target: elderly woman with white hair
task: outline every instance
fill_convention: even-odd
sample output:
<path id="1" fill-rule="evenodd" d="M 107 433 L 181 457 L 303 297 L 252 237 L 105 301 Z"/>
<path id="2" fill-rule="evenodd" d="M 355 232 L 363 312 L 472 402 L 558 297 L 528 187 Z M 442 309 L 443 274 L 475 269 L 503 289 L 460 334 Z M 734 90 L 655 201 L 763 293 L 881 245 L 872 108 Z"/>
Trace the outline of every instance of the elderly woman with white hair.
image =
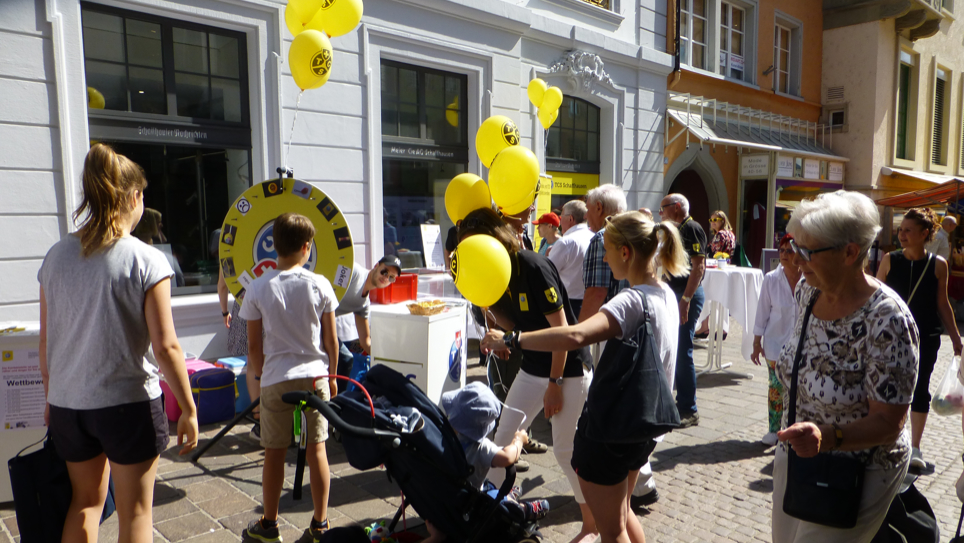
<path id="1" fill-rule="evenodd" d="M 863 271 L 871 245 L 880 228 L 877 208 L 869 198 L 857 193 L 838 190 L 801 203 L 794 212 L 787 229 L 793 236 L 794 264 L 800 267 L 803 277 L 794 292 L 800 315 L 776 365 L 777 375 L 785 390 L 784 430 L 777 434 L 780 442 L 774 459 L 773 480 L 772 540 L 782 542 L 870 542 L 880 527 L 909 467 L 910 440 L 904 424 L 914 391 L 918 360 L 918 333 L 909 309 L 894 291 Z"/>

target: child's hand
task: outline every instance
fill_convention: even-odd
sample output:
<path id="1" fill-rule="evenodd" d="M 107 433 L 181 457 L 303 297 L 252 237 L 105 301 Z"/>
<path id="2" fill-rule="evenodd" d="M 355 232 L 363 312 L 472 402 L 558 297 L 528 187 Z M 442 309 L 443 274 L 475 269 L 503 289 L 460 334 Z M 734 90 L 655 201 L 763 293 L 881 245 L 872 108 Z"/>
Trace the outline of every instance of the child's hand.
<path id="1" fill-rule="evenodd" d="M 197 447 L 199 435 L 197 416 L 189 413 L 185 409 L 182 413 L 178 421 L 177 428 L 177 444 L 182 447 L 178 455 L 186 455 Z"/>
<path id="2" fill-rule="evenodd" d="M 329 378 L 329 386 L 330 398 L 334 398 L 338 392 L 338 384 L 336 378 L 332 377 L 333 378 Z"/>
<path id="3" fill-rule="evenodd" d="M 515 439 L 519 440 L 522 444 L 523 446 L 527 444 L 528 444 L 529 441 L 527 432 L 523 431 L 517 431 L 515 434 Z"/>

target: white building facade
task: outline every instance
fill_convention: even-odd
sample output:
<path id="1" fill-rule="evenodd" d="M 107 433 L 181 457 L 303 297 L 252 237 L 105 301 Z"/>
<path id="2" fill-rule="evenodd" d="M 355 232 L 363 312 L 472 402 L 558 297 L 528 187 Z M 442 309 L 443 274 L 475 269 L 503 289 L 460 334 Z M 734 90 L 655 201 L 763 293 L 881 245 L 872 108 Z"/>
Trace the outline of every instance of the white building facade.
<path id="1" fill-rule="evenodd" d="M 459 172 L 486 173 L 474 150 L 475 132 L 486 117 L 503 114 L 517 122 L 524 145 L 533 150 L 554 178 L 553 208 L 600 183 L 617 183 L 628 193 L 630 207 L 656 207 L 663 194 L 663 115 L 672 57 L 666 53 L 666 0 L 529 0 L 519 3 L 496 0 L 366 0 L 363 21 L 354 32 L 333 39 L 332 75 L 326 86 L 300 94 L 285 64 L 292 37 L 284 25 L 284 3 L 270 0 L 5 0 L 0 5 L 0 233 L 0 320 L 36 320 L 39 316 L 37 272 L 49 247 L 77 227 L 71 215 L 79 203 L 83 162 L 91 141 L 107 142 L 145 168 L 149 183 L 144 205 L 159 212 L 159 225 L 147 235 L 181 265 L 174 297 L 175 324 L 185 349 L 209 358 L 224 354 L 223 327 L 216 295 L 216 233 L 230 204 L 249 186 L 277 176 L 276 168 L 287 165 L 297 178 L 314 184 L 336 202 L 351 227 L 356 261 L 369 266 L 387 250 L 417 249 L 419 224 L 450 225 L 443 203 L 445 185 Z M 548 133 L 542 129 L 526 97 L 527 82 L 536 76 L 562 89 L 566 96 L 558 121 Z"/>

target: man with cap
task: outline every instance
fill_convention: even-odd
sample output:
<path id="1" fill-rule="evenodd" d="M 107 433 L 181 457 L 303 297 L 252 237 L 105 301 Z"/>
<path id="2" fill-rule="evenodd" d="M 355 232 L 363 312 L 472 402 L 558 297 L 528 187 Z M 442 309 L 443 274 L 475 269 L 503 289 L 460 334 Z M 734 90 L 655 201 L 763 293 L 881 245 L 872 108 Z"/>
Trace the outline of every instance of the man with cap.
<path id="1" fill-rule="evenodd" d="M 371 332 L 369 319 L 370 311 L 370 305 L 369 294 L 372 290 L 386 287 L 393 283 L 401 272 L 401 263 L 398 257 L 394 255 L 386 255 L 381 258 L 373 269 L 369 270 L 358 263 L 354 263 L 351 279 L 345 293 L 336 310 L 336 317 L 353 313 L 360 347 L 366 353 L 371 353 Z M 349 376 L 352 366 L 353 356 L 344 341 L 340 341 L 339 360 L 337 370 L 338 375 Z M 352 337 L 345 331 L 339 328 L 338 333 L 338 338 Z"/>
<path id="2" fill-rule="evenodd" d="M 532 224 L 537 226 L 537 231 L 542 239 L 539 248 L 538 253 L 544 256 L 548 256 L 549 251 L 559 238 L 558 229 L 560 225 L 560 217 L 554 212 L 544 213 L 538 220 L 532 222 Z"/>

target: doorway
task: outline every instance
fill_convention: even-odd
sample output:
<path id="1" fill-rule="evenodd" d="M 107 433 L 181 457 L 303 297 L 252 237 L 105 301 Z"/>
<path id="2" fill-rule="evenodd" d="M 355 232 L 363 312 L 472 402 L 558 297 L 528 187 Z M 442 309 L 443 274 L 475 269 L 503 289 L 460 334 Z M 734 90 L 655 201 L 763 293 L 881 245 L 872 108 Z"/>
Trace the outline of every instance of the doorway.
<path id="1" fill-rule="evenodd" d="M 744 247 L 745 253 L 752 266 L 759 268 L 762 257 L 762 250 L 767 247 L 767 197 L 768 179 L 760 180 L 745 180 L 743 191 L 742 214 L 740 238 Z"/>
<path id="2" fill-rule="evenodd" d="M 708 198 L 704 182 L 699 173 L 691 169 L 687 169 L 679 173 L 673 182 L 668 193 L 679 193 L 686 197 L 690 205 L 690 215 L 708 232 L 709 219 L 711 211 L 709 208 Z"/>

